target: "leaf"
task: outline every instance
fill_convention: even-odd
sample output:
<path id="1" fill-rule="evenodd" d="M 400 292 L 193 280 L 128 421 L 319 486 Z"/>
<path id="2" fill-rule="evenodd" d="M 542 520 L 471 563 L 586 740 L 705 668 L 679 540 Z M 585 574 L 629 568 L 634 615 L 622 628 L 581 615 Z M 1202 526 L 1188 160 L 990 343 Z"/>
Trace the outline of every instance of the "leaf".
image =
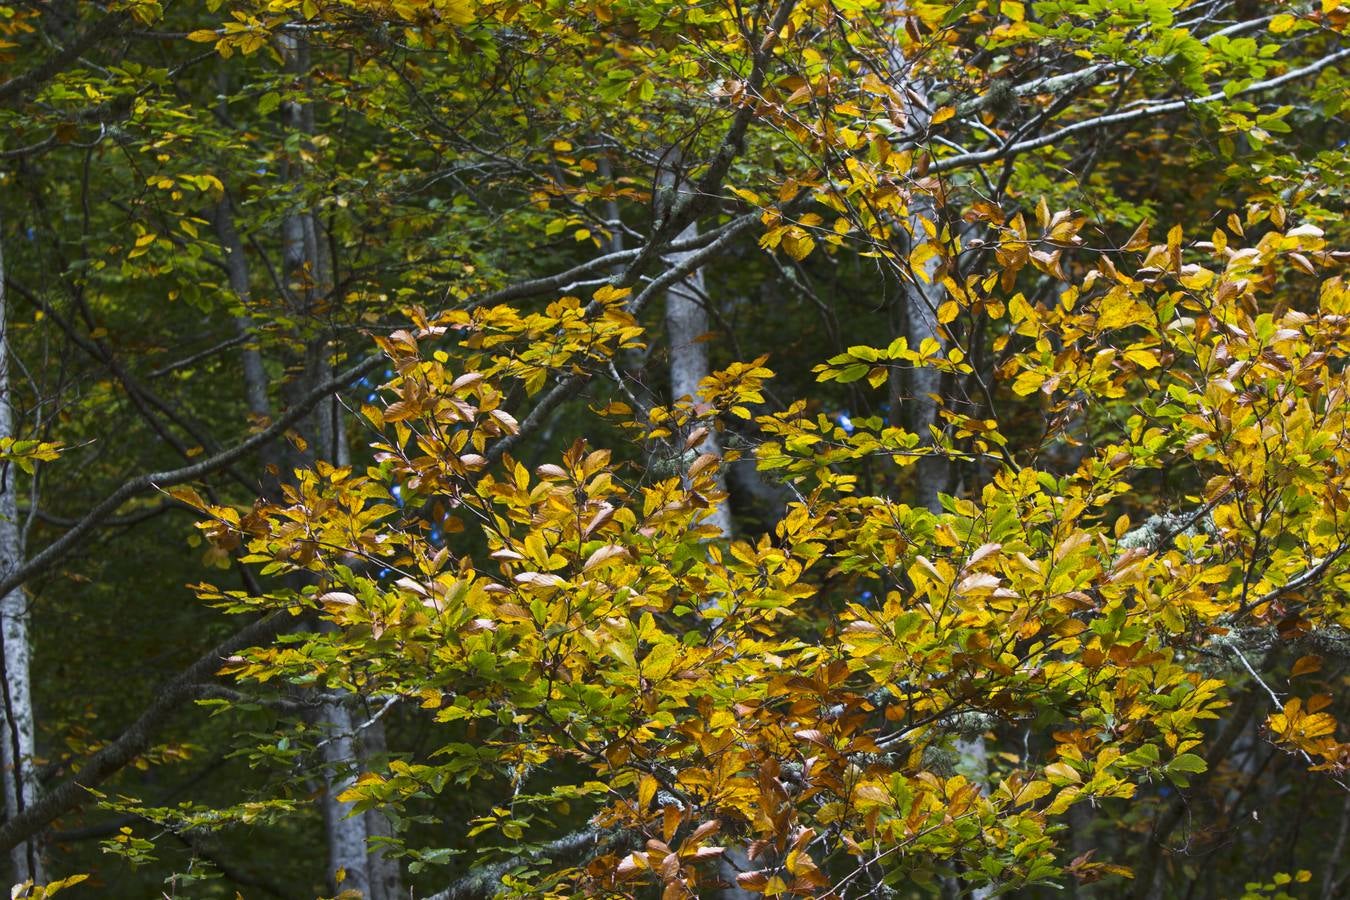
<path id="1" fill-rule="evenodd" d="M 318 603 L 326 607 L 339 608 L 356 605 L 358 601 L 356 597 L 350 593 L 338 591 L 330 591 L 325 593 L 318 598 Z"/>
<path id="2" fill-rule="evenodd" d="M 532 571 L 517 574 L 513 579 L 517 584 L 528 587 L 551 588 L 560 587 L 566 583 L 560 576 L 550 573 L 543 573 Z"/>
<path id="3" fill-rule="evenodd" d="M 1287 13 L 1282 13 L 1273 17 L 1269 23 L 1268 27 L 1271 33 L 1276 34 L 1282 34 L 1289 31 L 1297 24 L 1298 20 L 1294 15 Z"/>
<path id="4" fill-rule="evenodd" d="M 1321 656 L 1315 655 L 1305 655 L 1298 658 L 1291 669 L 1290 678 L 1294 678 L 1319 671 L 1322 667 L 1323 661 Z"/>
<path id="5" fill-rule="evenodd" d="M 1002 544 L 990 542 L 982 545 L 973 552 L 966 561 L 966 568 L 972 568 L 984 560 L 993 556 L 999 552 L 1002 548 Z"/>
<path id="6" fill-rule="evenodd" d="M 607 544 L 597 549 L 588 557 L 583 566 L 583 571 L 588 572 L 612 562 L 627 557 L 628 552 L 625 547 L 615 544 Z"/>
<path id="7" fill-rule="evenodd" d="M 1171 760 L 1167 766 L 1169 771 L 1197 774 L 1202 773 L 1207 770 L 1207 764 L 1203 758 L 1193 753 L 1184 753 Z"/>
<path id="8" fill-rule="evenodd" d="M 972 596 L 983 596 L 991 593 L 997 589 L 1001 583 L 1000 578 L 992 573 L 973 573 L 964 578 L 956 585 L 957 594 Z"/>
<path id="9" fill-rule="evenodd" d="M 1149 235 L 1149 220 L 1143 219 L 1139 224 L 1121 249 L 1129 251 L 1137 251 L 1146 249 L 1150 246 Z"/>
<path id="10" fill-rule="evenodd" d="M 693 479 L 706 470 L 716 465 L 720 460 L 718 454 L 708 453 L 702 453 L 690 465 L 686 473 L 688 478 Z"/>

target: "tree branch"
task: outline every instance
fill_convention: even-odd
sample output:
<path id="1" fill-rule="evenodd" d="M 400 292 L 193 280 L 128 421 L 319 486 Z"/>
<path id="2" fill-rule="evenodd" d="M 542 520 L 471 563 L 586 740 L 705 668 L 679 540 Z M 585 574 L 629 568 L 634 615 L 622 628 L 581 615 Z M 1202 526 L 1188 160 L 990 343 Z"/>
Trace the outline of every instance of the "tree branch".
<path id="1" fill-rule="evenodd" d="M 1184 110 L 1193 106 L 1233 99 L 1221 91 L 1206 95 L 1179 100 L 1153 103 L 1129 110 L 1095 117 L 1071 124 L 1044 135 L 1006 146 L 961 154 L 934 161 L 928 171 L 934 174 L 978 165 L 1055 144 L 1080 133 Z M 1235 97 L 1267 91 L 1306 77 L 1334 65 L 1350 57 L 1350 47 L 1323 57 L 1317 61 L 1274 78 L 1252 84 L 1236 93 Z"/>
<path id="2" fill-rule="evenodd" d="M 438 893 L 428 896 L 424 900 L 484 900 L 493 896 L 503 876 L 515 868 L 559 855 L 578 856 L 585 853 L 585 858 L 591 858 L 609 849 L 625 844 L 628 836 L 625 832 L 608 832 L 588 827 L 500 862 L 474 868 Z"/>
<path id="3" fill-rule="evenodd" d="M 0 104 L 6 104 L 28 91 L 37 88 L 55 76 L 100 40 L 111 35 L 123 25 L 123 17 L 108 12 L 101 19 L 75 38 L 47 61 L 24 73 L 0 83 Z"/>
<path id="4" fill-rule="evenodd" d="M 749 213 L 732 220 L 711 233 L 716 238 L 652 281 L 628 304 L 628 311 L 636 317 L 650 300 L 697 268 L 707 259 L 721 250 L 742 232 L 759 220 L 758 213 Z M 580 372 L 568 376 L 554 386 L 534 407 L 520 424 L 515 434 L 498 441 L 487 450 L 485 456 L 491 464 L 516 446 L 541 425 L 546 417 L 563 401 L 575 395 L 594 375 L 588 372 Z M 618 280 L 620 284 L 632 283 L 639 274 L 635 270 L 642 258 L 638 258 Z"/>
<path id="5" fill-rule="evenodd" d="M 289 616 L 279 610 L 257 620 L 216 646 L 160 688 L 144 712 L 114 740 L 86 759 L 77 774 L 51 789 L 38 801 L 0 825 L 0 850 L 5 852 L 42 829 L 53 820 L 88 799 L 88 789 L 106 780 L 148 749 L 155 733 L 180 707 L 182 703 L 198 694 L 201 682 L 213 676 L 224 659 L 248 647 L 273 638 L 289 620 Z"/>
<path id="6" fill-rule="evenodd" d="M 58 562 L 74 549 L 77 543 L 131 497 L 151 489 L 160 489 L 190 482 L 226 467 L 284 433 L 334 391 L 374 371 L 386 361 L 384 355 L 375 354 L 316 387 L 268 427 L 234 446 L 187 466 L 165 471 L 146 473 L 128 480 L 93 507 L 70 529 L 26 562 L 0 576 L 0 595 L 7 593 Z"/>

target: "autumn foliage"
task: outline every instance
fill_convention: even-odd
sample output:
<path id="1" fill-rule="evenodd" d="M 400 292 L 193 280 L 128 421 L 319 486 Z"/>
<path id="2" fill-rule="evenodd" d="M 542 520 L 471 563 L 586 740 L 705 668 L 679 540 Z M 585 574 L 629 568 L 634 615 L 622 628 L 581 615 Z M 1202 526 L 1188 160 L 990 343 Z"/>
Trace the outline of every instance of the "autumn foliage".
<path id="1" fill-rule="evenodd" d="M 131 70 L 109 69 L 99 97 L 77 98 L 63 78 L 23 111 L 25 134 L 75 142 L 81 103 L 125 104 L 152 173 L 135 171 L 162 225 L 100 226 L 116 275 L 86 274 L 111 309 L 169 283 L 208 320 L 244 324 L 233 346 L 265 353 L 263 407 L 211 409 L 233 441 L 180 447 L 182 460 L 90 514 L 99 523 L 140 493 L 192 511 L 200 545 L 187 580 L 197 601 L 252 632 L 201 664 L 212 687 L 182 690 L 222 722 L 251 786 L 159 805 L 100 765 L 92 800 L 129 821 L 104 847 L 133 864 L 150 865 L 165 835 L 266 834 L 312 820 L 314 794 L 349 818 L 378 813 L 390 826 L 368 844 L 436 897 L 987 897 L 1073 884 L 1082 896 L 1174 897 L 1239 832 L 1247 795 L 1317 797 L 1330 837 L 1306 850 L 1290 807 L 1260 811 L 1290 837 L 1288 856 L 1218 896 L 1337 896 L 1350 816 L 1346 682 L 1350 652 L 1350 299 L 1345 200 L 1343 36 L 1350 8 L 1329 0 L 1256 16 L 1227 3 L 820 0 L 776 3 L 218 0 L 188 12 L 146 2 L 109 4 L 134 33 L 173 23 L 167 43 L 238 76 L 214 116 L 138 106 Z M 695 395 L 672 396 L 646 361 L 681 353 L 652 314 L 697 277 L 713 360 Z M 55 477 L 82 440 L 74 425 L 0 443 L 5 461 Z M 196 751 L 145 738 L 123 765 L 167 768 Z M 254 264 L 242 281 L 203 282 L 213 254 Z M 384 898 L 329 864 L 330 893 Z M 38 14 L 15 10 L 0 26 L 24 41 Z M 62 314 L 35 291 L 26 329 Z M 43 538 L 65 556 L 77 546 L 57 532 Z M 313 709 L 347 708 L 343 729 Z M 118 375 L 138 406 L 157 407 Z"/>

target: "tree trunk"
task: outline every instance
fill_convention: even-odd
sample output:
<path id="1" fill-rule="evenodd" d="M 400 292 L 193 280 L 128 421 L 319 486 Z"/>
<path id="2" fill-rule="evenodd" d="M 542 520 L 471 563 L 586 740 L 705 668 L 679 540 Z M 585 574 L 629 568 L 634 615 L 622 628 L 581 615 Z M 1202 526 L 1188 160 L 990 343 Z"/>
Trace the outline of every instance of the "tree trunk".
<path id="1" fill-rule="evenodd" d="M 703 270 L 699 267 L 667 290 L 665 320 L 669 352 L 669 367 L 672 402 L 688 396 L 697 407 L 701 404 L 698 393 L 699 382 L 711 372 L 705 337 L 709 330 L 709 315 L 705 304 L 708 298 Z M 758 895 L 737 886 L 736 875 L 757 868 L 739 847 L 728 846 L 719 863 L 718 876 L 727 885 L 718 891 L 719 900 L 751 900 Z M 720 468 L 715 478 L 717 491 L 724 496 L 704 522 L 717 528 L 721 537 L 730 538 L 734 532 L 730 504 L 726 498 L 726 473 Z M 707 436 L 693 449 L 700 454 L 712 454 L 721 459 L 722 451 L 716 429 L 709 426 Z M 698 237 L 698 224 L 692 223 L 682 231 L 677 240 L 683 242 Z M 672 253 L 667 255 L 667 264 L 678 267 L 689 254 Z"/>
<path id="2" fill-rule="evenodd" d="M 251 296 L 249 269 L 242 242 L 235 227 L 232 202 L 227 195 L 216 207 L 213 223 L 225 257 L 225 266 L 231 290 L 246 310 Z M 250 414 L 261 419 L 270 419 L 271 413 L 267 388 L 268 381 L 261 352 L 257 346 L 246 342 L 241 353 L 247 404 Z M 240 335 L 247 339 L 253 337 L 252 323 L 246 314 L 235 317 L 235 326 Z"/>
<path id="3" fill-rule="evenodd" d="M 320 748 L 326 784 L 323 806 L 331 876 L 338 891 L 358 892 L 368 900 L 385 900 L 401 893 L 398 863 L 368 848 L 369 824 L 378 818 L 375 830 L 384 836 L 390 833 L 388 821 L 381 813 L 355 814 L 353 804 L 340 801 L 339 796 L 353 784 L 366 758 L 349 698 L 327 702 L 317 712 L 326 732 Z M 283 275 L 299 322 L 319 322 L 334 299 L 333 263 L 320 225 L 301 190 L 305 174 L 298 162 L 288 161 L 287 175 L 296 192 L 295 205 L 282 222 Z M 323 459 L 342 465 L 351 463 L 337 395 L 318 405 L 310 422 L 300 430 L 309 446 L 301 461 Z M 331 334 L 324 327 L 306 337 L 301 375 L 289 385 L 294 396 L 303 396 L 332 375 Z M 279 39 L 286 68 L 298 79 L 306 79 L 310 68 L 309 49 L 302 36 L 286 35 Z M 305 135 L 313 134 L 313 109 L 308 103 L 289 101 L 282 105 L 283 119 L 289 131 Z M 361 730 L 383 726 L 376 723 Z"/>
<path id="4" fill-rule="evenodd" d="M 709 316 L 705 304 L 707 298 L 703 271 L 700 267 L 667 290 L 665 321 L 669 351 L 669 366 L 672 401 L 687 397 L 698 407 L 701 403 L 698 394 L 698 383 L 710 374 L 707 346 L 703 339 L 709 330 Z M 704 521 L 717 527 L 722 536 L 728 537 L 733 533 L 730 504 L 724 498 Z M 694 449 L 701 454 L 712 454 L 721 459 L 722 451 L 716 429 L 709 427 L 707 436 Z M 686 241 L 698 237 L 698 224 L 690 224 L 680 234 L 678 241 Z M 715 480 L 719 493 L 726 494 L 726 473 L 719 470 Z M 672 253 L 667 256 L 668 265 L 679 266 L 689 254 Z"/>
<path id="5" fill-rule="evenodd" d="M 39 785 L 34 765 L 35 721 L 31 696 L 31 656 L 28 599 L 22 587 L 17 587 L 0 599 L 0 691 L 4 705 L 0 712 L 0 749 L 5 807 L 11 818 L 36 802 Z M 20 566 L 24 555 L 24 536 L 18 519 L 16 465 L 0 461 L 0 573 L 7 573 Z M 0 437 L 16 437 L 10 377 L 3 248 L 0 244 Z M 41 847 L 36 835 L 15 846 L 11 851 L 13 883 L 43 882 Z"/>
<path id="6" fill-rule="evenodd" d="M 325 789 L 323 803 L 323 812 L 328 849 L 330 877 L 336 892 L 359 892 L 360 897 L 371 898 L 371 875 L 366 849 L 367 836 L 364 816 L 353 814 L 353 805 L 337 800 L 338 796 L 354 784 L 357 775 L 355 768 L 359 759 L 355 720 L 347 703 L 340 701 L 329 701 L 322 706 L 317 716 L 325 735 L 320 751 L 324 766 Z"/>
<path id="7" fill-rule="evenodd" d="M 895 370 L 890 382 L 891 421 L 919 435 L 919 451 L 930 451 L 935 442 L 934 433 L 942 426 L 938 414 L 942 405 L 943 375 L 936 368 L 920 366 L 905 370 Z M 946 291 L 936 280 L 942 257 L 933 253 L 919 267 L 903 274 L 899 315 L 901 332 L 912 350 L 918 350 L 926 339 L 945 347 L 936 313 Z M 914 502 L 936 513 L 941 512 L 940 494 L 949 490 L 951 467 L 948 458 L 936 452 L 923 452 L 915 464 Z M 929 86 L 909 75 L 909 65 L 896 43 L 891 54 L 892 74 L 914 101 L 908 105 L 909 128 L 916 133 L 927 132 L 932 108 Z M 904 225 L 910 259 L 918 247 L 931 240 L 923 222 L 939 225 L 938 208 L 931 194 L 917 191 L 910 201 Z M 989 754 L 983 735 L 956 738 L 954 746 L 958 756 L 957 769 L 987 792 L 989 785 Z M 972 900 L 984 900 L 994 894 L 991 887 L 978 887 L 971 892 Z M 947 886 L 960 895 L 959 885 Z"/>
<path id="8" fill-rule="evenodd" d="M 933 447 L 933 428 L 940 427 L 939 413 L 943 374 L 935 368 L 923 366 L 897 371 L 897 377 L 892 379 L 892 421 L 919 435 L 921 451 Z M 934 256 L 926 261 L 911 282 L 903 285 L 900 314 L 902 332 L 911 348 L 917 350 L 925 340 L 934 340 L 943 345 L 936 313 L 944 288 L 934 283 L 941 257 Z M 926 452 L 916 461 L 915 502 L 934 512 L 940 512 L 939 493 L 946 491 L 950 467 L 945 456 Z M 910 236 L 910 250 L 929 240 L 921 220 L 937 221 L 936 209 L 930 196 L 920 195 L 911 200 L 907 226 Z"/>
<path id="9" fill-rule="evenodd" d="M 705 337 L 709 331 L 708 297 L 703 269 L 698 268 L 667 290 L 665 316 L 672 403 L 688 397 L 697 409 L 702 403 L 698 394 L 699 382 L 711 372 Z M 727 885 L 718 891 L 719 900 L 752 900 L 756 895 L 739 887 L 735 879 L 738 874 L 756 868 L 741 848 L 729 845 L 718 864 L 718 877 Z M 724 497 L 703 522 L 716 527 L 721 537 L 730 538 L 734 532 L 730 506 L 726 498 L 726 473 L 720 466 L 715 479 L 716 489 Z M 674 149 L 669 153 L 670 165 L 659 173 L 658 184 L 666 198 L 667 210 L 675 205 L 675 198 L 681 184 L 675 169 L 680 161 L 679 151 Z M 723 454 L 716 428 L 709 427 L 706 437 L 692 449 L 701 454 L 712 454 L 721 459 Z M 699 233 L 697 222 L 692 222 L 682 230 L 676 241 L 683 242 L 696 238 Z M 667 265 L 678 266 L 688 258 L 689 253 L 671 253 L 666 256 Z"/>
<path id="10" fill-rule="evenodd" d="M 371 897 L 370 861 L 366 851 L 366 819 L 337 797 L 355 782 L 361 759 L 350 703 L 334 699 L 320 707 L 316 717 L 323 724 L 325 736 L 319 750 L 324 767 L 324 826 L 328 844 L 328 871 L 336 891 L 359 892 L 362 897 Z M 285 168 L 294 190 L 294 206 L 281 222 L 282 272 L 298 322 L 315 322 L 323 313 L 322 307 L 332 289 L 331 267 L 317 221 L 303 193 L 304 170 L 293 158 Z M 308 445 L 296 463 L 318 459 L 335 460 L 339 452 L 338 429 L 335 425 L 336 398 L 319 405 L 300 431 Z M 292 397 L 302 397 L 332 374 L 327 328 L 306 336 L 300 374 L 289 386 Z M 287 34 L 278 39 L 287 71 L 301 81 L 309 74 L 309 49 L 301 35 Z M 287 131 L 303 135 L 313 135 L 313 110 L 309 104 L 291 100 L 281 105 Z"/>
<path id="11" fill-rule="evenodd" d="M 394 833 L 387 815 L 377 809 L 370 809 L 362 815 L 366 832 L 370 877 L 370 900 L 403 900 L 400 865 L 397 859 L 388 855 L 385 847 L 378 843 L 371 845 L 372 840 L 393 837 Z M 381 758 L 387 752 L 383 720 L 376 719 L 361 730 L 360 739 L 361 758 L 368 760 Z"/>

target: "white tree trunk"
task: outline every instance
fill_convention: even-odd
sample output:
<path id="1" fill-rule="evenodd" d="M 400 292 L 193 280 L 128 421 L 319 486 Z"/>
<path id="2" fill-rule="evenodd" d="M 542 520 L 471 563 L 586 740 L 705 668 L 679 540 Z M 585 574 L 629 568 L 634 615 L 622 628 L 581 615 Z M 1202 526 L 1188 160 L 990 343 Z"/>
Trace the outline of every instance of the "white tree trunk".
<path id="1" fill-rule="evenodd" d="M 330 875 L 338 892 L 359 892 L 360 897 L 371 898 L 371 879 L 367 856 L 365 818 L 360 815 L 353 815 L 353 804 L 340 802 L 337 797 L 355 783 L 358 748 L 355 720 L 348 705 L 338 700 L 323 705 L 319 714 L 325 734 L 321 755 L 324 765 L 325 790 L 323 809 L 328 848 Z"/>
<path id="2" fill-rule="evenodd" d="M 11 817 L 36 802 L 39 786 L 34 766 L 35 722 L 31 696 L 31 656 L 28 599 L 21 586 L 0 599 L 0 701 L 0 750 L 5 808 Z M 16 465 L 0 463 L 0 572 L 8 572 L 20 566 L 24 555 L 23 534 L 18 518 Z M 3 250 L 0 245 L 0 437 L 16 437 L 11 393 Z M 35 836 L 14 847 L 10 854 L 14 884 L 26 881 L 44 882 L 39 839 Z"/>
<path id="3" fill-rule="evenodd" d="M 217 206 L 213 222 L 225 257 L 225 267 L 231 289 L 246 310 L 251 296 L 249 270 L 242 243 L 235 226 L 232 203 L 227 195 Z M 241 355 L 247 404 L 251 414 L 261 419 L 269 419 L 271 414 L 267 388 L 268 381 L 261 352 L 256 345 L 246 342 Z M 235 318 L 236 329 L 247 341 L 255 337 L 251 321 L 246 314 Z"/>
<path id="4" fill-rule="evenodd" d="M 918 434 L 921 449 L 932 446 L 932 428 L 940 425 L 938 413 L 943 374 L 930 366 L 894 371 L 890 384 L 891 422 Z M 911 349 L 917 350 L 925 339 L 934 339 L 943 345 L 936 313 L 945 289 L 934 281 L 942 259 L 934 254 L 917 271 L 902 273 L 902 297 L 899 312 L 899 326 Z M 915 134 L 926 133 L 931 117 L 928 85 L 912 75 L 898 40 L 890 53 L 891 78 L 907 97 L 905 128 Z M 941 511 L 937 495 L 947 489 L 949 465 L 945 457 L 926 453 L 916 463 L 915 502 L 935 512 Z M 931 194 L 916 192 L 909 202 L 903 228 L 908 235 L 907 249 L 910 253 L 930 239 L 923 225 L 924 220 L 938 224 L 938 211 Z"/>
<path id="5" fill-rule="evenodd" d="M 704 304 L 707 299 L 703 271 L 701 267 L 667 290 L 665 320 L 669 352 L 672 401 L 687 397 L 698 404 L 698 383 L 711 372 L 706 343 L 699 339 L 709 332 L 709 316 Z M 757 868 L 739 847 L 728 847 L 719 865 L 718 876 L 728 885 L 717 892 L 720 900 L 750 900 L 757 895 L 738 887 L 735 880 L 738 873 Z M 721 536 L 728 538 L 733 535 L 730 505 L 724 498 L 703 522 L 717 527 Z M 707 453 L 723 457 L 716 429 L 709 427 L 707 436 L 695 449 L 699 454 Z M 697 238 L 698 226 L 692 223 L 680 233 L 679 242 Z M 715 479 L 719 493 L 726 494 L 725 472 L 719 469 Z M 669 264 L 678 265 L 686 258 L 684 254 L 671 254 L 666 258 Z"/>
<path id="6" fill-rule="evenodd" d="M 665 315 L 672 402 L 687 397 L 697 406 L 701 403 L 698 393 L 699 382 L 711 373 L 705 337 L 710 329 L 710 319 L 706 304 L 708 300 L 704 271 L 700 266 L 667 290 Z M 756 895 L 739 887 L 736 881 L 737 874 L 757 868 L 739 847 L 729 845 L 718 864 L 718 877 L 727 885 L 718 891 L 719 900 L 752 900 Z M 730 538 L 734 531 L 729 501 L 723 498 L 703 523 L 715 526 L 722 537 Z M 721 459 L 723 454 L 716 428 L 709 427 L 707 435 L 694 449 L 699 454 L 712 454 Z M 677 188 L 677 175 L 666 169 L 657 182 L 668 195 L 668 203 L 673 207 Z M 677 238 L 680 243 L 698 237 L 698 224 L 694 222 L 685 227 Z M 687 252 L 666 254 L 666 263 L 672 266 L 680 266 L 691 254 Z M 714 480 L 717 490 L 726 497 L 726 472 L 720 466 Z M 678 163 L 678 151 L 671 153 L 672 161 Z"/>
<path id="7" fill-rule="evenodd" d="M 324 703 L 316 716 L 325 729 L 320 751 L 326 785 L 322 803 L 329 856 L 329 871 L 335 888 L 370 898 L 372 881 L 366 846 L 367 836 L 364 816 L 353 814 L 353 804 L 338 801 L 338 796 L 353 784 L 361 760 L 351 707 L 340 699 Z M 292 296 L 290 302 L 301 322 L 314 315 L 331 288 L 331 263 L 322 240 L 320 228 L 302 193 L 303 171 L 298 163 L 288 163 L 287 175 L 295 190 L 294 208 L 282 219 L 282 272 Z M 336 461 L 339 445 L 334 401 L 319 404 L 312 419 L 300 428 L 309 446 L 304 457 Z M 294 396 L 302 396 L 327 377 L 331 370 L 327 333 L 311 337 L 305 344 L 302 376 L 291 386 Z M 288 70 L 299 78 L 306 78 L 310 69 L 309 49 L 302 36 L 287 34 L 277 38 Z M 309 136 L 314 131 L 313 111 L 308 103 L 291 100 L 282 105 L 282 118 L 289 131 Z"/>
<path id="8" fill-rule="evenodd" d="M 669 366 L 672 401 L 687 397 L 697 405 L 701 402 L 698 395 L 698 383 L 711 373 L 706 344 L 702 339 L 709 332 L 709 316 L 705 304 L 707 297 L 703 270 L 699 267 L 667 290 L 665 320 L 669 352 Z M 704 521 L 717 527 L 722 536 L 731 537 L 732 521 L 729 503 L 723 499 Z M 707 436 L 695 449 L 699 454 L 707 453 L 722 458 L 722 451 L 716 429 L 709 427 Z M 690 224 L 680 234 L 678 241 L 687 241 L 698 236 L 697 224 Z M 688 257 L 686 253 L 672 253 L 667 256 L 668 265 L 678 266 Z M 726 494 L 726 479 L 724 471 L 719 470 L 715 480 L 719 493 Z"/>
<path id="9" fill-rule="evenodd" d="M 920 436 L 920 449 L 932 447 L 933 429 L 940 426 L 938 415 L 942 385 L 942 373 L 933 367 L 918 367 L 900 372 L 904 377 L 892 385 L 892 419 Z M 925 340 L 932 339 L 944 344 L 935 312 L 945 290 L 935 280 L 941 257 L 934 256 L 924 263 L 921 271 L 914 271 L 915 281 L 905 284 L 902 310 L 903 332 L 911 348 L 917 350 Z M 944 455 L 924 454 L 916 464 L 915 498 L 917 503 L 935 512 L 940 512 L 939 493 L 947 489 L 949 465 Z M 906 222 L 912 248 L 929 240 L 922 224 L 925 219 L 936 223 L 937 213 L 931 197 L 919 194 L 910 202 L 910 214 Z"/>
<path id="10" fill-rule="evenodd" d="M 385 848 L 378 844 L 371 846 L 372 839 L 393 837 L 393 831 L 389 818 L 378 809 L 371 809 L 363 814 L 366 833 L 368 862 L 371 882 L 369 896 L 370 900 L 403 900 L 406 896 L 403 892 L 401 882 L 401 869 L 398 860 L 386 854 Z M 376 719 L 362 729 L 360 739 L 362 759 L 377 759 L 386 753 L 384 721 Z"/>

